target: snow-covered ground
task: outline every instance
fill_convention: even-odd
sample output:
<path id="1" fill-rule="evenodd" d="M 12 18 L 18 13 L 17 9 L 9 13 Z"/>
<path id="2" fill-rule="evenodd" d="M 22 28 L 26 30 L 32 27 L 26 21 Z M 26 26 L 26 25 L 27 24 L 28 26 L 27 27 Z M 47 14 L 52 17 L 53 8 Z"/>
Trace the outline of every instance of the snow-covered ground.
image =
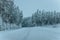
<path id="1" fill-rule="evenodd" d="M 0 34 L 0 40 L 60 40 L 60 28 L 53 28 L 41 27 L 30 27 L 28 28 L 22 28 L 17 30 L 5 31 L 1 31 Z"/>

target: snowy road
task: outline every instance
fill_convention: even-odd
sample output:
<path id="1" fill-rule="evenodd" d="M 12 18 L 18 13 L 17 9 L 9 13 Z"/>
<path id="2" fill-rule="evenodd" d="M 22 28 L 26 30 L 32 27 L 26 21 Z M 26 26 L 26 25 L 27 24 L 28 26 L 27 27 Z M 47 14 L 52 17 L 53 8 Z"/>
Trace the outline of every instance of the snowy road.
<path id="1" fill-rule="evenodd" d="M 17 30 L 13 31 L 15 30 L 11 31 L 0 32 L 0 40 L 60 40 L 60 28 L 46 28 L 42 27 L 44 28 L 40 27 L 35 27 L 31 28 L 24 28 Z"/>

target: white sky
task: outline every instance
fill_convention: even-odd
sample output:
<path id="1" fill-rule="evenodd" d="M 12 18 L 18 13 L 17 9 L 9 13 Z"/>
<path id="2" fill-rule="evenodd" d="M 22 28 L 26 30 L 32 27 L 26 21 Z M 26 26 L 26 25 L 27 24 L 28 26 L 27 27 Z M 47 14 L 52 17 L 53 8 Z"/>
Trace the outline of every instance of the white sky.
<path id="1" fill-rule="evenodd" d="M 23 10 L 23 14 L 25 18 L 26 17 L 33 15 L 31 14 L 34 13 L 37 9 L 44 10 L 42 9 L 46 10 L 50 11 L 49 10 L 51 11 L 56 10 L 56 11 L 60 11 L 60 0 L 15 0 L 15 3 L 18 7 L 19 5 L 20 10 Z"/>

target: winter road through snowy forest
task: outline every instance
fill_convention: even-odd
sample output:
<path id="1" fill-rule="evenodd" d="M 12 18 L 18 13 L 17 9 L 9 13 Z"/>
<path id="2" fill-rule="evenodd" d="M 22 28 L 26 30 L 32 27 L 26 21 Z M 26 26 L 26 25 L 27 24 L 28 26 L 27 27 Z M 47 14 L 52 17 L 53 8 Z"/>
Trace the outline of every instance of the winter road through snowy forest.
<path id="1" fill-rule="evenodd" d="M 32 28 L 28 27 L 30 28 L 24 28 L 16 30 L 11 31 L 13 30 L 10 31 L 1 31 L 0 34 L 0 40 L 60 40 L 60 28 L 52 28 L 40 27 L 30 27 Z"/>

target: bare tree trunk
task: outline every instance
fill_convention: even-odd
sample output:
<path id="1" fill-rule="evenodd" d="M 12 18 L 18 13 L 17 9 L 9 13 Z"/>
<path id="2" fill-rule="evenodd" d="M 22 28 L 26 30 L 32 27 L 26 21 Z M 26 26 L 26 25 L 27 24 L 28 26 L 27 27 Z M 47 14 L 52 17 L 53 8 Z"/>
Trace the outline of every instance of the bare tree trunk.
<path id="1" fill-rule="evenodd" d="M 6 22 L 5 30 L 8 30 L 7 24 Z"/>
<path id="2" fill-rule="evenodd" d="M 0 26 L 0 32 L 1 30 L 1 24 Z"/>
<path id="3" fill-rule="evenodd" d="M 11 29 L 11 22 L 10 24 L 10 31 Z"/>
<path id="4" fill-rule="evenodd" d="M 4 30 L 5 26 L 4 27 L 4 22 L 2 21 L 1 31 L 2 30 Z"/>

